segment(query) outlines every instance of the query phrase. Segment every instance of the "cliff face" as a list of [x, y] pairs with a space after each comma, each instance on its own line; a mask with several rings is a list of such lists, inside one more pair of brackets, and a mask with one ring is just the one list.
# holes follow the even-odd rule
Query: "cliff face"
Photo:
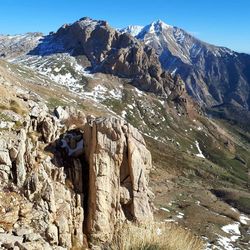
[[10, 130], [1, 130], [0, 141], [1, 148], [0, 155], [1, 206], [0, 217], [2, 227], [0, 237], [1, 246], [10, 249], [15, 245], [25, 249], [69, 249], [73, 247], [83, 247], [88, 245], [88, 240], [104, 242], [111, 242], [116, 225], [127, 220], [132, 221], [153, 220], [149, 198], [153, 196], [148, 189], [148, 174], [151, 167], [151, 156], [140, 133], [133, 127], [124, 121], [114, 118], [101, 118], [87, 117], [71, 108], [64, 109], [60, 107], [55, 110], [54, 114], [50, 114], [45, 104], [29, 100], [25, 96], [26, 104], [29, 111], [20, 127]]
[[87, 232], [93, 236], [104, 241], [111, 240], [114, 227], [119, 221], [132, 220], [143, 221], [152, 220], [153, 216], [150, 208], [149, 199], [151, 193], [148, 189], [148, 173], [151, 168], [151, 157], [150, 153], [147, 149], [143, 138], [137, 130], [123, 120], [118, 120], [114, 118], [108, 119], [89, 119], [84, 131], [85, 151], [86, 158], [89, 166], [89, 191], [88, 204], [87, 227]]
[[54, 44], [62, 44], [63, 48], [74, 56], [86, 56], [90, 62], [93, 69], [97, 71], [131, 79], [134, 84], [144, 90], [162, 94], [168, 93], [168, 79], [162, 75], [163, 72], [161, 66], [154, 49], [145, 46], [136, 39], [127, 34], [123, 34], [110, 27], [105, 21], [96, 21], [88, 18], [84, 18], [70, 25], [63, 26], [56, 32], [52, 39]]

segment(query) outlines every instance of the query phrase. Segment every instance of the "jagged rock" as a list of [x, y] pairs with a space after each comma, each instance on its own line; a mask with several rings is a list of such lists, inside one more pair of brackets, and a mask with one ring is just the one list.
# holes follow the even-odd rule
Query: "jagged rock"
[[[102, 241], [111, 241], [113, 234], [115, 225], [125, 219], [141, 221], [152, 220], [153, 216], [150, 206], [148, 196], [148, 172], [151, 167], [151, 156], [145, 145], [144, 139], [136, 129], [124, 121], [114, 118], [107, 119], [89, 119], [84, 131], [85, 153], [89, 166], [89, 192], [87, 226], [87, 231], [92, 237]], [[120, 186], [126, 186], [131, 190], [131, 201], [128, 206], [122, 206], [125, 204], [119, 203], [121, 199], [130, 199], [128, 192], [125, 192], [125, 197], [121, 197], [121, 191]]]
[[56, 245], [58, 244], [58, 230], [57, 226], [52, 224], [51, 226], [50, 224], [46, 231], [46, 236], [47, 240], [51, 243], [49, 244]]
[[44, 141], [47, 143], [49, 143], [55, 140], [56, 138], [57, 126], [55, 118], [51, 116], [46, 116], [41, 123], [41, 130], [43, 137]]
[[48, 112], [48, 108], [45, 104], [40, 102], [38, 103], [34, 102], [33, 100], [29, 100], [28, 103], [28, 104], [31, 109], [30, 116], [36, 118], [40, 117], [44, 117]]
[[0, 151], [0, 164], [2, 164], [6, 165], [11, 166], [11, 159], [10, 161], [9, 151], [1, 148]]
[[0, 182], [4, 183], [8, 183], [9, 179], [9, 177], [11, 174], [11, 167], [6, 165], [0, 165]]
[[[60, 136], [61, 131], [65, 131], [66, 126], [52, 115], [44, 114], [25, 118], [26, 124], [19, 132], [15, 132], [15, 137], [9, 141], [0, 140], [0, 145], [6, 157], [1, 157], [10, 165], [0, 164], [0, 172], [7, 183], [10, 177], [16, 180], [17, 185], [16, 189], [20, 194], [17, 199], [14, 194], [7, 201], [11, 206], [3, 207], [0, 218], [7, 226], [3, 229], [22, 237], [26, 241], [15, 244], [21, 249], [70, 249], [73, 245], [81, 248], [88, 245], [84, 232], [87, 231], [87, 236], [104, 242], [110, 242], [113, 236], [115, 226], [127, 219], [140, 221], [153, 219], [149, 200], [150, 192], [147, 185], [148, 172], [151, 167], [151, 157], [139, 132], [125, 121], [113, 118], [106, 119], [90, 117], [86, 119], [85, 115], [74, 110], [66, 108], [66, 113], [82, 119], [77, 119], [80, 129], [75, 129]], [[42, 149], [47, 146], [54, 154], [49, 156]], [[41, 133], [42, 137], [35, 140], [30, 136]], [[87, 209], [86, 215], [83, 209]], [[40, 236], [46, 236], [45, 240]]]
[[23, 129], [22, 128], [19, 134], [19, 138], [18, 153], [16, 159], [16, 169], [17, 183], [18, 187], [22, 187], [26, 178], [26, 172], [25, 161], [24, 157], [26, 150], [26, 136], [27, 138], [26, 131]]
[[54, 111], [54, 112], [56, 116], [59, 120], [65, 120], [69, 118], [69, 113], [62, 107], [61, 106], [57, 107]]

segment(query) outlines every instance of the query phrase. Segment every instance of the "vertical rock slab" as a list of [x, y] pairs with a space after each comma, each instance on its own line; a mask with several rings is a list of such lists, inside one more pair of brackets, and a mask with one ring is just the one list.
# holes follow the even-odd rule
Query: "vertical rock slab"
[[18, 155], [17, 153], [16, 164], [17, 187], [22, 187], [26, 179], [26, 170], [25, 161], [26, 143], [26, 137], [27, 139], [26, 131], [23, 129], [21, 129], [19, 136]]
[[148, 191], [148, 175], [152, 165], [152, 161], [150, 152], [147, 149], [143, 138], [138, 131], [134, 129], [131, 125], [129, 125], [128, 144], [128, 165], [130, 172], [130, 176], [132, 184], [133, 191], [132, 214], [137, 221], [141, 222], [147, 220], [152, 220], [153, 216], [149, 202]]
[[112, 240], [115, 226], [126, 219], [141, 221], [152, 220], [153, 217], [148, 197], [148, 172], [152, 165], [151, 160], [151, 156], [140, 133], [133, 127], [122, 120], [113, 118], [99, 118], [97, 119], [89, 118], [84, 130], [85, 154], [86, 159], [89, 165], [89, 196], [88, 200], [87, 233], [93, 239], [97, 239], [104, 242]]

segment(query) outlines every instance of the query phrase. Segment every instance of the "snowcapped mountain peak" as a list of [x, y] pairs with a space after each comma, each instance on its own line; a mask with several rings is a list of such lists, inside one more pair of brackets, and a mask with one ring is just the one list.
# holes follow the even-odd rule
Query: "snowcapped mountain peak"
[[170, 28], [173, 28], [173, 26], [167, 24], [161, 20], [159, 20], [161, 19], [154, 21], [148, 25], [144, 26], [136, 25], [130, 25], [124, 28], [118, 30], [123, 33], [128, 33], [135, 37], [137, 36], [141, 36], [141, 34], [151, 33], [152, 34], [158, 34], [164, 30], [166, 30]]
[[147, 31], [147, 33], [156, 33], [156, 34], [163, 31], [163, 30], [167, 29], [172, 28], [172, 26], [167, 24], [160, 20], [156, 20], [158, 21], [155, 21], [148, 25], [144, 27], [145, 31]]
[[151, 23], [151, 25], [154, 25], [156, 27], [161, 27], [163, 29], [171, 28], [174, 26], [169, 25], [162, 21], [163, 20], [158, 19], [158, 20]]
[[117, 29], [122, 33], [128, 33], [132, 35], [133, 36], [137, 36], [141, 31], [144, 27], [143, 26], [135, 25], [131, 25], [127, 26], [128, 27], [121, 29]]
[[139, 38], [143, 37], [147, 34], [150, 34], [156, 36], [160, 35], [163, 32], [168, 30], [172, 30], [173, 28], [173, 26], [167, 24], [161, 20], [158, 20], [153, 22], [148, 25], [147, 25], [142, 29], [140, 33], [137, 34], [137, 38]]

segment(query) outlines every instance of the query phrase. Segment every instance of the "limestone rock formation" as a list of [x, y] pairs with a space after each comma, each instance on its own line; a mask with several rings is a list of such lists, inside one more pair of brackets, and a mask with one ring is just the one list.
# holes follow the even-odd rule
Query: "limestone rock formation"
[[2, 231], [0, 231], [0, 246], [9, 249], [16, 247], [23, 249], [69, 249], [76, 247], [84, 249], [88, 246], [87, 239], [94, 243], [105, 243], [111, 241], [114, 233], [115, 227], [126, 220], [139, 222], [153, 219], [153, 216], [150, 203], [151, 193], [148, 188], [148, 174], [152, 165], [150, 152], [146, 148], [145, 142], [139, 131], [123, 120], [115, 118], [101, 118], [87, 117], [82, 113], [70, 108], [58, 107], [53, 115], [46, 112], [47, 108], [33, 103], [31, 110], [43, 110], [37, 113], [30, 112], [20, 129], [0, 133], [0, 179], [1, 183], [0, 196], [0, 218]]
[[146, 148], [144, 139], [136, 129], [124, 121], [115, 118], [103, 119], [92, 119], [90, 118], [84, 129], [85, 153], [86, 159], [89, 165], [89, 191], [88, 204], [87, 231], [91, 236], [103, 241], [111, 240], [114, 227], [118, 223], [126, 219], [131, 220], [143, 221], [152, 220], [153, 217], [149, 202], [148, 177], [148, 173], [152, 165], [150, 152]]

